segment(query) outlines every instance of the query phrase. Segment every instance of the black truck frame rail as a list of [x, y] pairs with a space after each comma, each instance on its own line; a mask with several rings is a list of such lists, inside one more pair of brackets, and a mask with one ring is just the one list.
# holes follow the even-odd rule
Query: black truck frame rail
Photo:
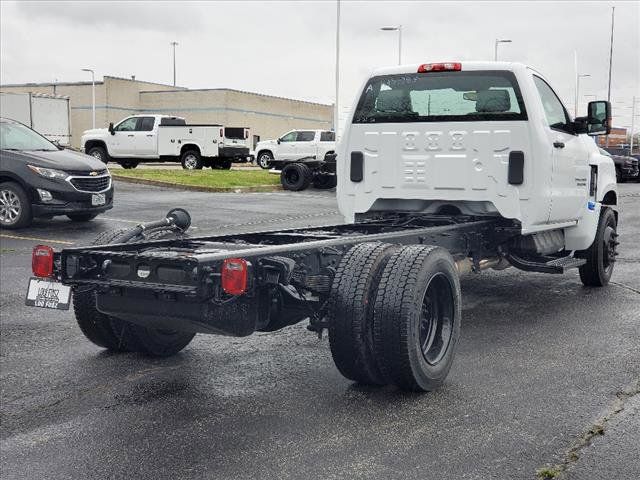
[[[481, 262], [503, 257], [503, 248], [521, 232], [518, 222], [500, 218], [442, 215], [419, 215], [408, 213], [366, 219], [353, 224], [251, 233], [173, 239], [64, 249], [57, 255], [56, 274], [62, 282], [75, 288], [95, 288], [98, 308], [103, 313], [144, 326], [196, 332], [243, 336], [259, 331], [273, 331], [309, 318], [311, 329], [321, 333], [334, 274], [344, 254], [355, 245], [367, 242], [426, 245], [437, 245], [445, 248], [458, 260], [467, 262], [470, 270], [481, 270]], [[223, 288], [222, 268], [229, 259], [239, 259], [246, 268], [245, 284], [240, 294], [230, 294]]]

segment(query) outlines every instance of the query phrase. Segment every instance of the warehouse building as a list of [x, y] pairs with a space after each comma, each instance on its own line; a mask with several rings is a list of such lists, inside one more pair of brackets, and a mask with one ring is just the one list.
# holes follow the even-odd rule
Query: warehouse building
[[[96, 83], [96, 128], [106, 128], [110, 122], [116, 123], [126, 116], [142, 113], [155, 113], [185, 117], [188, 123], [209, 123], [250, 128], [254, 143], [261, 139], [276, 138], [290, 129], [332, 129], [333, 106], [230, 89], [189, 89], [131, 79], [105, 76], [102, 81]], [[80, 139], [83, 131], [92, 128], [92, 82], [74, 82], [70, 83], [51, 83], [0, 85], [0, 92], [42, 93], [68, 96], [70, 101], [71, 146], [80, 147]]]

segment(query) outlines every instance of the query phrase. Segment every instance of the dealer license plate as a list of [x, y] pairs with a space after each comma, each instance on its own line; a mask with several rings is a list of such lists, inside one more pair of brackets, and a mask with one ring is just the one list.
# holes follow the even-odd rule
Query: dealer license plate
[[25, 302], [27, 306], [39, 307], [43, 308], [69, 310], [71, 288], [51, 279], [31, 278], [29, 282], [27, 294]]
[[100, 194], [92, 194], [92, 198], [91, 200], [92, 206], [100, 206], [105, 204], [106, 202], [106, 197], [104, 193]]

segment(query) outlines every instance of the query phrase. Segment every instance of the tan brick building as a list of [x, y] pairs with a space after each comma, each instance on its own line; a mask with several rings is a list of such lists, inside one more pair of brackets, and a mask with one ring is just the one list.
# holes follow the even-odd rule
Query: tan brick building
[[[126, 116], [141, 113], [153, 113], [182, 116], [190, 123], [215, 123], [224, 125], [249, 127], [253, 136], [262, 139], [274, 138], [293, 128], [332, 128], [333, 106], [229, 89], [188, 89], [132, 79], [105, 76], [102, 81], [96, 82], [96, 128], [104, 128], [111, 122], [116, 123]], [[71, 146], [80, 147], [80, 138], [83, 131], [92, 127], [92, 82], [75, 82], [71, 83], [50, 83], [7, 85], [0, 85], [0, 92], [44, 93], [68, 96], [70, 100]]]

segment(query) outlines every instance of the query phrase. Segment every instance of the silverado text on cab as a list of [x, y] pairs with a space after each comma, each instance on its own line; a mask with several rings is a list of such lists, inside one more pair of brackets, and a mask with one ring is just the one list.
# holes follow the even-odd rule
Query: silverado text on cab
[[92, 246], [67, 248], [56, 254], [48, 246], [37, 246], [33, 253], [33, 274], [26, 303], [52, 308], [68, 306], [68, 288], [73, 289], [74, 310], [80, 327], [90, 342], [113, 351], [138, 351], [153, 355], [172, 355], [186, 346], [197, 332], [246, 337], [256, 331], [272, 331], [309, 319], [309, 329], [320, 333], [327, 327], [332, 356], [339, 371], [350, 380], [373, 385], [393, 384], [405, 390], [429, 391], [443, 384], [452, 364], [460, 332], [461, 302], [459, 275], [491, 268], [500, 270], [511, 266], [526, 271], [559, 274], [577, 267], [584, 286], [597, 287], [608, 284], [616, 258], [618, 216], [615, 171], [611, 159], [601, 154], [590, 136], [609, 133], [610, 103], [590, 101], [586, 117], [571, 118], [559, 97], [539, 72], [522, 64], [498, 62], [455, 62], [400, 66], [377, 70], [362, 86], [337, 151], [338, 203], [347, 223], [333, 226], [185, 238], [191, 220], [184, 210], [174, 209], [159, 221], [102, 234]]
[[249, 130], [244, 127], [224, 127], [220, 125], [188, 125], [183, 118], [160, 115], [135, 115], [124, 119], [115, 125], [110, 124], [108, 129], [100, 129], [88, 130], [83, 133], [81, 144], [84, 151], [106, 163], [110, 160], [118, 162], [125, 168], [134, 168], [142, 161], [180, 161], [184, 169], [200, 169], [204, 166], [215, 168], [229, 169], [233, 161], [247, 161], [249, 154], [248, 140]]

